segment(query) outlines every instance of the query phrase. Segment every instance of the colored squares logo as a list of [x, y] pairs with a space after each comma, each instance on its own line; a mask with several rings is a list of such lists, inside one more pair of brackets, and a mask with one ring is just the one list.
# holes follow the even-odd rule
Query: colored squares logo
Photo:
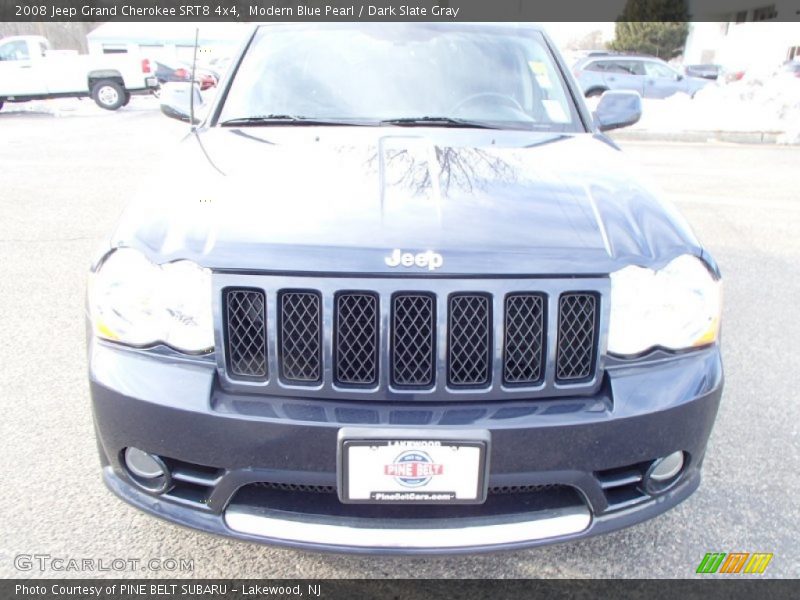
[[695, 573], [704, 574], [763, 574], [773, 557], [773, 553], [707, 553], [703, 558], [697, 568]]

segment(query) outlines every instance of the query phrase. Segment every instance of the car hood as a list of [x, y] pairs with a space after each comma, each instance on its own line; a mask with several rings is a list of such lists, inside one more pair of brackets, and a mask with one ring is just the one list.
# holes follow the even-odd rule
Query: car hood
[[605, 274], [628, 264], [657, 266], [682, 253], [702, 251], [688, 227], [672, 208], [660, 201], [620, 151], [607, 141], [590, 134], [548, 134], [471, 129], [279, 126], [275, 127], [214, 128], [187, 136], [165, 162], [168, 166], [129, 207], [111, 241], [112, 246], [136, 246], [158, 263], [187, 258], [214, 269], [323, 273], [431, 274], [429, 266], [391, 267], [383, 260], [395, 249], [413, 253], [435, 251], [443, 257], [434, 274]]

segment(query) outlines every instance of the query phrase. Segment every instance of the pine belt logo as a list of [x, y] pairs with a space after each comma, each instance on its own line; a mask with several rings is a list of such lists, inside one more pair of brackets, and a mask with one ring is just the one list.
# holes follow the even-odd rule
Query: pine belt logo
[[763, 574], [773, 557], [773, 553], [748, 553], [706, 553], [696, 570], [697, 574]]
[[394, 477], [397, 482], [405, 487], [420, 487], [426, 485], [434, 476], [443, 474], [444, 470], [444, 466], [440, 464], [436, 464], [426, 452], [415, 450], [402, 452], [395, 460], [393, 464], [384, 465], [384, 474], [390, 476]]

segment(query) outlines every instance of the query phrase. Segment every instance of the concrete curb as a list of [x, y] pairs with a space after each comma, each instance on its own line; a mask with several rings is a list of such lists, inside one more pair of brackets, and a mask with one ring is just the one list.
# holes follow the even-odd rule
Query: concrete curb
[[783, 132], [763, 131], [746, 132], [724, 131], [701, 131], [663, 132], [643, 130], [630, 129], [609, 132], [609, 136], [616, 140], [623, 141], [651, 141], [674, 142], [723, 142], [743, 144], [788, 144], [784, 139], [787, 135]]

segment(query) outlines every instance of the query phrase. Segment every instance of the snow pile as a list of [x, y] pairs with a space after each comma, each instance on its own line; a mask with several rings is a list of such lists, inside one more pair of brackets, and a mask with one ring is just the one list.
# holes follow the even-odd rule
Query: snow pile
[[[117, 113], [99, 108], [91, 98], [57, 98], [44, 100], [35, 100], [17, 103], [9, 102], [5, 103], [0, 114], [15, 113], [30, 115], [55, 116], [53, 117], [112, 115]], [[130, 105], [119, 110], [158, 110], [159, 105], [157, 99], [150, 95], [133, 95]]]
[[749, 78], [727, 84], [711, 84], [702, 89], [692, 98], [684, 94], [677, 94], [664, 100], [644, 99], [642, 119], [633, 128], [642, 130], [671, 133], [686, 131], [756, 132], [779, 133], [778, 141], [785, 143], [800, 143], [800, 78], [789, 76], [778, 76], [767, 78]]

